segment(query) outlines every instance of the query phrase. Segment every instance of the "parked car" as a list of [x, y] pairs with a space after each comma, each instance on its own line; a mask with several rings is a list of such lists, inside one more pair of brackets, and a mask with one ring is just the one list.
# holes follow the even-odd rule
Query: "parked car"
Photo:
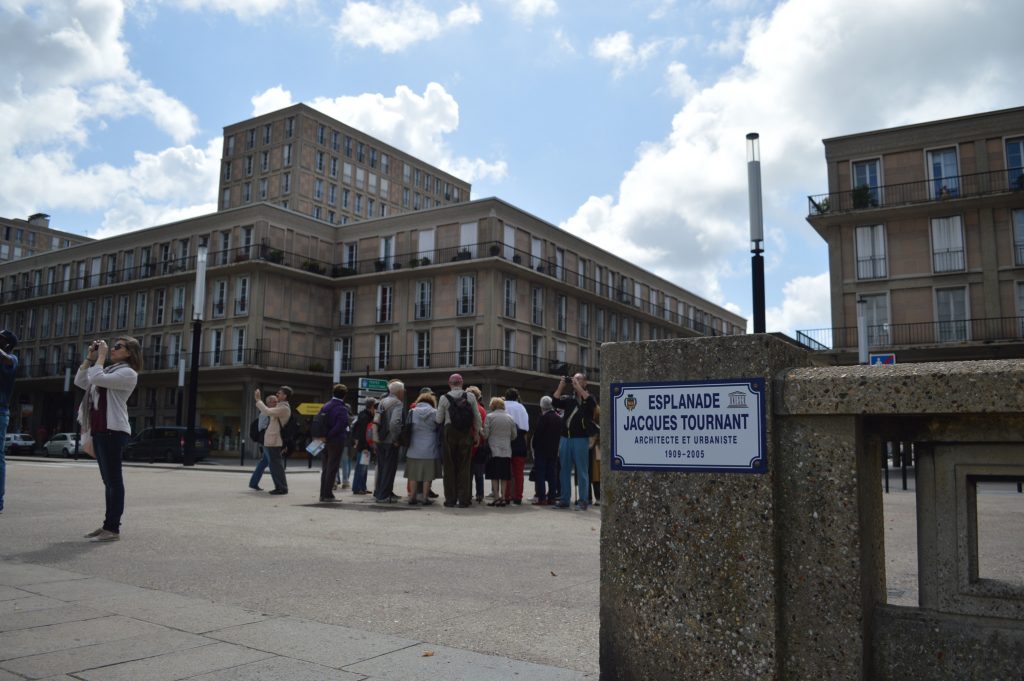
[[[76, 433], [72, 432], [54, 434], [44, 445], [44, 452], [46, 457], [72, 457], [74, 453], [76, 444]], [[79, 455], [83, 454], [81, 447], [81, 442], [78, 443]]]
[[[131, 438], [124, 449], [123, 458], [129, 460], [172, 462], [181, 462], [184, 455], [186, 427], [178, 426], [161, 426], [145, 429]], [[194, 451], [194, 460], [198, 461], [206, 457], [210, 450], [210, 434], [206, 428], [196, 428], [196, 441]]]
[[4, 445], [6, 454], [33, 454], [35, 450], [36, 441], [28, 435], [17, 433], [9, 433], [5, 435]]

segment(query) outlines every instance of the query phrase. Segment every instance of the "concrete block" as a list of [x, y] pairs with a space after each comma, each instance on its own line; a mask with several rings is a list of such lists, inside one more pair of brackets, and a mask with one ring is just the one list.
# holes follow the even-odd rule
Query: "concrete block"
[[212, 672], [216, 672], [270, 657], [267, 653], [225, 643], [214, 643], [210, 645], [196, 647], [114, 665], [76, 673], [76, 676], [87, 681], [138, 681], [142, 679], [149, 681], [174, 681]]
[[523, 662], [430, 644], [420, 644], [344, 667], [348, 671], [364, 674], [372, 679], [386, 679], [390, 681], [420, 681], [424, 679], [444, 679], [448, 681], [508, 681], [512, 679], [522, 679], [532, 681], [581, 681], [592, 677], [580, 672]]

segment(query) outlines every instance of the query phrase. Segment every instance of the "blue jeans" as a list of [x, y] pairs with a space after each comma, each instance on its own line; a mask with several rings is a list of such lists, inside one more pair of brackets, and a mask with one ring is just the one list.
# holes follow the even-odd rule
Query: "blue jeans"
[[257, 464], [250, 478], [249, 485], [252, 488], [257, 488], [267, 467], [269, 466], [269, 456], [265, 450], [261, 446], [260, 449], [263, 453], [263, 456]]
[[351, 488], [353, 492], [363, 492], [367, 491], [367, 478], [369, 466], [357, 463], [362, 454], [358, 451], [355, 456], [353, 480]]
[[572, 466], [576, 466], [578, 490], [577, 500], [585, 504], [588, 497], [589, 485], [589, 453], [587, 437], [560, 438], [559, 456], [560, 466], [560, 503], [569, 504], [571, 495], [571, 476]]
[[5, 449], [4, 440], [9, 422], [9, 412], [5, 408], [0, 414], [0, 510], [3, 510], [4, 502], [6, 466], [5, 461]]
[[348, 481], [354, 465], [350, 456], [349, 446], [343, 448], [341, 455], [340, 466], [335, 480], [339, 483]]
[[105, 489], [105, 503], [106, 509], [103, 529], [116, 533], [119, 532], [120, 522], [124, 509], [125, 490], [122, 472], [122, 452], [129, 438], [129, 433], [118, 431], [109, 431], [105, 433], [93, 433], [93, 439], [97, 462]]

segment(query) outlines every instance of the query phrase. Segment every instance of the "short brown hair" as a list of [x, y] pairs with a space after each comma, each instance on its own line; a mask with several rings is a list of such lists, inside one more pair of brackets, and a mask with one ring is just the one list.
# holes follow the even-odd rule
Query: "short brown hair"
[[500, 397], [491, 397], [489, 404], [489, 408], [492, 412], [497, 409], [505, 409], [505, 400]]
[[434, 395], [430, 393], [424, 393], [419, 395], [417, 399], [417, 403], [424, 402], [429, 404], [434, 407], [438, 405]]
[[293, 389], [288, 386], [282, 385], [279, 389], [280, 392], [284, 393], [285, 401], [289, 401], [293, 393]]
[[128, 363], [137, 374], [142, 371], [144, 362], [143, 363], [142, 349], [138, 340], [133, 337], [122, 336], [115, 339], [115, 343], [122, 340], [125, 344], [125, 347], [129, 354]]

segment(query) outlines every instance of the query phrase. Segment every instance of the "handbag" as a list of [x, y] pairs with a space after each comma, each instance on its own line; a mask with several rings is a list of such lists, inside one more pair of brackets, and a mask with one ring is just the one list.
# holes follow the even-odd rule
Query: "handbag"
[[482, 441], [475, 454], [473, 459], [473, 463], [478, 464], [484, 464], [491, 459], [492, 455], [491, 449], [489, 443], [486, 441]]

